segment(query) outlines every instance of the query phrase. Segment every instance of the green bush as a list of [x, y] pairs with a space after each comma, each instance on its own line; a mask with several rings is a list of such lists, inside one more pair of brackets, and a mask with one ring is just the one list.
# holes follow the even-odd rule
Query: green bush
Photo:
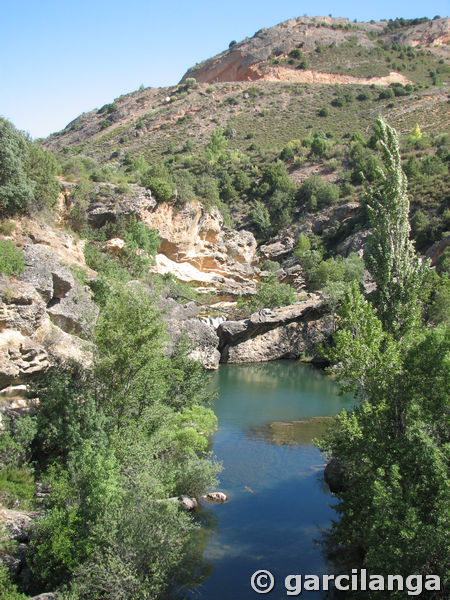
[[18, 592], [16, 587], [11, 580], [10, 576], [9, 571], [6, 565], [0, 562], [0, 598], [3, 600], [27, 600], [28, 596], [23, 595]]
[[290, 57], [296, 59], [301, 59], [303, 55], [302, 51], [300, 49], [296, 48], [289, 53], [289, 55]]
[[9, 240], [0, 240], [0, 273], [7, 276], [16, 275], [23, 273], [25, 266], [25, 260], [23, 252], [17, 248], [13, 242]]
[[339, 187], [336, 185], [324, 180], [318, 176], [314, 175], [307, 178], [297, 192], [296, 198], [299, 203], [306, 204], [312, 210], [323, 208], [339, 201]]
[[142, 222], [138, 221], [135, 215], [132, 215], [126, 227], [128, 229], [124, 239], [130, 248], [144, 250], [148, 255], [153, 256], [155, 255], [160, 245], [160, 240], [157, 231], [148, 227]]
[[171, 184], [167, 181], [163, 179], [156, 177], [146, 177], [143, 182], [146, 187], [151, 190], [151, 191], [160, 202], [166, 202], [170, 200], [173, 196], [173, 188]]
[[17, 213], [24, 213], [53, 206], [56, 201], [59, 191], [59, 186], [55, 178], [57, 170], [57, 162], [49, 152], [44, 150], [35, 142], [31, 142], [27, 136], [18, 130], [7, 120], [0, 118], [0, 215], [13, 215]]
[[279, 283], [275, 275], [273, 274], [260, 281], [257, 284], [256, 294], [247, 300], [240, 296], [237, 303], [238, 309], [247, 312], [253, 312], [262, 308], [271, 308], [293, 304], [296, 300], [295, 290], [288, 284]]
[[328, 144], [327, 140], [322, 137], [316, 136], [312, 139], [311, 148], [311, 155], [314, 155], [320, 158], [326, 158], [328, 149]]
[[277, 271], [280, 267], [280, 265], [278, 262], [270, 260], [266, 260], [262, 265], [262, 267], [261, 267], [263, 271], [268, 271], [273, 273]]

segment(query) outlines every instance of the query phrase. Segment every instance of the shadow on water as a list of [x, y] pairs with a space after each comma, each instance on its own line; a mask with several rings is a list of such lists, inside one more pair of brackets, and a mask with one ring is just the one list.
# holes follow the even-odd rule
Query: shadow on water
[[[253, 600], [258, 595], [250, 588], [250, 577], [257, 569], [268, 569], [273, 573], [278, 583], [272, 592], [264, 595], [268, 598], [285, 598], [284, 579], [288, 574], [320, 574], [329, 571], [318, 541], [321, 531], [329, 526], [334, 513], [331, 505], [334, 501], [323, 481], [324, 458], [312, 443], [312, 438], [321, 436], [333, 416], [342, 410], [354, 406], [351, 398], [338, 396], [336, 383], [321, 372], [296, 362], [280, 361], [273, 363], [220, 367], [214, 381], [220, 392], [213, 407], [219, 419], [219, 429], [213, 439], [213, 452], [224, 465], [220, 488], [228, 495], [229, 501], [222, 505], [204, 505], [199, 514], [202, 519], [207, 513], [215, 516], [212, 533], [204, 545], [203, 554], [208, 574], [199, 585], [187, 592], [186, 597], [202, 600]], [[326, 597], [320, 592], [308, 592], [310, 598]]]

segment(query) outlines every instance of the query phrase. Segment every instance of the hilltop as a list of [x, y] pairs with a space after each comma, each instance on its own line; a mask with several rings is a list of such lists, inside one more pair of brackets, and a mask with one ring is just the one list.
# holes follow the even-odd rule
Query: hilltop
[[[379, 53], [380, 46], [386, 50], [394, 45], [415, 48], [426, 48], [438, 56], [448, 56], [448, 44], [450, 40], [449, 22], [447, 18], [401, 20], [364, 23], [341, 18], [325, 17], [298, 17], [281, 23], [271, 28], [264, 28], [239, 43], [231, 42], [229, 49], [191, 68], [183, 77], [181, 83], [194, 76], [198, 82], [206, 83], [232, 81], [316, 81], [324, 83], [357, 83], [360, 77], [364, 83], [383, 85], [396, 82], [408, 83], [407, 75], [396, 72], [398, 65], [391, 64]], [[334, 78], [318, 77], [319, 73], [325, 75], [333, 73], [340, 77]], [[307, 69], [306, 55], [310, 58], [311, 70]], [[409, 70], [408, 65], [399, 65], [400, 70]], [[350, 51], [356, 46], [360, 48], [357, 54]]]

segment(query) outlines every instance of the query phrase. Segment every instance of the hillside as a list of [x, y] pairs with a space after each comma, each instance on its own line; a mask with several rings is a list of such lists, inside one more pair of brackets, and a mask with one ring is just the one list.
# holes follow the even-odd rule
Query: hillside
[[[314, 74], [320, 73], [327, 74], [334, 73], [343, 77], [334, 80], [345, 83], [344, 75], [369, 79], [365, 83], [388, 84], [394, 82], [407, 83], [408, 76], [417, 81], [414, 65], [395, 61], [404, 57], [383, 55], [395, 46], [429, 50], [436, 56], [448, 56], [449, 28], [449, 19], [434, 18], [432, 22], [424, 19], [371, 22], [351, 22], [347, 19], [327, 17], [299, 17], [270, 28], [264, 28], [240, 43], [232, 42], [228, 50], [189, 69], [181, 81], [194, 76], [198, 82], [251, 81], [257, 80], [274, 81], [310, 81]], [[333, 83], [333, 79], [323, 77], [319, 81]], [[358, 53], [351, 50], [358, 46]], [[414, 58], [410, 50], [408, 58]], [[306, 70], [309, 62], [311, 70]]]

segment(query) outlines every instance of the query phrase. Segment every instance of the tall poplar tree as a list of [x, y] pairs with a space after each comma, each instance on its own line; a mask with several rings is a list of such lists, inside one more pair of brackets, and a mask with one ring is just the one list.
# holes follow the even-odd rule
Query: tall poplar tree
[[366, 265], [376, 284], [374, 295], [374, 304], [385, 329], [396, 337], [400, 336], [419, 321], [420, 307], [418, 300], [418, 292], [423, 281], [427, 265], [416, 256], [413, 243], [409, 238], [410, 232], [409, 215], [409, 201], [407, 193], [407, 178], [402, 168], [398, 137], [395, 131], [379, 117], [375, 124], [375, 135], [382, 154], [383, 166], [378, 168], [374, 184], [366, 183], [365, 203], [373, 234], [369, 240], [365, 256]]

